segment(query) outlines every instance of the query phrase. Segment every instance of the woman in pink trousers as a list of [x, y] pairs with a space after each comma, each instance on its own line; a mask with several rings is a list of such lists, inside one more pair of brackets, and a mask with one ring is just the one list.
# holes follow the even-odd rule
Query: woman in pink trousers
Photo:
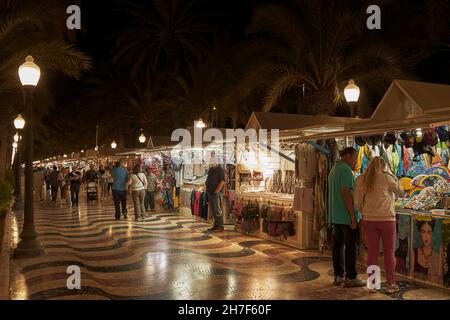
[[404, 196], [404, 192], [402, 186], [396, 177], [386, 171], [386, 163], [381, 157], [374, 157], [363, 175], [359, 176], [356, 182], [354, 198], [356, 208], [360, 211], [363, 217], [363, 225], [366, 236], [366, 240], [368, 248], [368, 266], [374, 265], [378, 266], [380, 237], [382, 241], [385, 267], [388, 285], [386, 293], [391, 294], [400, 290], [395, 281], [395, 265], [396, 229], [395, 196]]

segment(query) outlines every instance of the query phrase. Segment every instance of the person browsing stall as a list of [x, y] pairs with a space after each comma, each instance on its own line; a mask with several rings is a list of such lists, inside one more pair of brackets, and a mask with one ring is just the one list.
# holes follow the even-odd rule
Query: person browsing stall
[[212, 209], [214, 220], [214, 226], [207, 231], [212, 232], [219, 232], [224, 230], [223, 222], [223, 214], [222, 207], [223, 197], [223, 193], [225, 185], [225, 173], [223, 168], [219, 164], [216, 158], [212, 158], [211, 161], [212, 166], [210, 167], [205, 185], [208, 198], [209, 205]]
[[330, 215], [333, 231], [333, 248], [332, 252], [334, 275], [334, 285], [338, 286], [343, 283], [347, 287], [361, 287], [366, 286], [366, 282], [357, 278], [357, 248], [359, 241], [359, 216], [354, 208], [353, 193], [355, 182], [354, 174], [352, 170], [357, 160], [357, 152], [353, 147], [348, 147], [340, 152], [340, 158], [332, 169], [329, 174], [329, 194], [328, 198]]

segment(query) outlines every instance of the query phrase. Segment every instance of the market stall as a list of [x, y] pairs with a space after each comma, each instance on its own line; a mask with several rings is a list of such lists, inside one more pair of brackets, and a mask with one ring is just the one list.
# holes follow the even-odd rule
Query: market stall
[[[313, 207], [314, 195], [320, 198], [325, 207], [325, 194], [313, 190], [323, 190], [323, 182], [335, 156], [329, 149], [335, 150], [334, 146], [322, 145], [315, 143], [298, 143], [300, 137], [321, 133], [328, 133], [343, 130], [346, 123], [355, 123], [361, 120], [338, 117], [283, 114], [255, 112], [250, 118], [246, 130], [278, 130], [279, 141], [274, 140], [268, 145], [259, 142], [237, 145], [237, 196], [235, 213], [237, 217], [237, 229], [261, 237], [273, 240], [284, 241], [302, 248], [308, 248], [317, 246], [317, 235], [314, 217], [318, 217], [320, 213], [314, 212], [318, 207]], [[321, 158], [316, 158], [316, 152], [321, 154]], [[323, 206], [321, 216], [326, 214]]]
[[[344, 130], [328, 134], [316, 134], [302, 139], [306, 143], [319, 143], [332, 138], [346, 146], [354, 146], [358, 153], [358, 159], [355, 169], [355, 175], [363, 174], [373, 156], [381, 156], [387, 164], [387, 170], [398, 177], [404, 186], [405, 192], [404, 198], [397, 200], [397, 242], [396, 253], [397, 263], [396, 270], [399, 274], [432, 284], [446, 287], [450, 286], [450, 260], [448, 256], [450, 249], [450, 176], [449, 163], [450, 86], [409, 81], [396, 80], [392, 84], [370, 119], [345, 125]], [[362, 249], [361, 257], [364, 262], [365, 253]], [[316, 201], [313, 207], [317, 207]]]

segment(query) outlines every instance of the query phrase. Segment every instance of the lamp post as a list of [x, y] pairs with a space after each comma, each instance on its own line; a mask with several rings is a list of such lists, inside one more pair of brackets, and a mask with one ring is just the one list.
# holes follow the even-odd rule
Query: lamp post
[[196, 128], [200, 128], [202, 129], [206, 127], [206, 125], [202, 119], [201, 117], [195, 124]]
[[144, 134], [142, 128], [141, 130], [141, 134], [138, 139], [140, 140], [138, 141], [142, 144], [143, 144], [145, 143], [147, 138], [146, 137]]
[[21, 152], [21, 135], [18, 133], [25, 128], [25, 121], [20, 113], [14, 121], [14, 126], [18, 131], [14, 137], [14, 140], [17, 145], [15, 157], [15, 163], [16, 161], [15, 167], [16, 171], [15, 174], [16, 178], [15, 183], [15, 197], [14, 210], [23, 210], [23, 198], [21, 188], [22, 167]]
[[114, 140], [111, 144], [111, 148], [114, 149], [118, 148], [117, 147], [117, 144]]
[[350, 79], [347, 86], [344, 90], [344, 95], [346, 99], [346, 101], [350, 104], [351, 112], [351, 116], [355, 118], [355, 107], [357, 102], [358, 102], [360, 94], [360, 88], [356, 85], [354, 80]]
[[18, 245], [14, 253], [15, 258], [29, 258], [39, 256], [43, 254], [43, 250], [38, 240], [34, 225], [33, 194], [33, 159], [34, 155], [33, 148], [33, 108], [32, 103], [34, 90], [38, 83], [40, 78], [40, 68], [34, 62], [34, 58], [30, 55], [25, 58], [25, 63], [19, 67], [19, 76], [22, 84], [25, 101], [25, 105], [27, 122], [27, 126], [25, 130], [24, 139], [26, 153], [25, 166], [25, 191], [24, 218], [23, 229], [20, 235], [21, 240]]

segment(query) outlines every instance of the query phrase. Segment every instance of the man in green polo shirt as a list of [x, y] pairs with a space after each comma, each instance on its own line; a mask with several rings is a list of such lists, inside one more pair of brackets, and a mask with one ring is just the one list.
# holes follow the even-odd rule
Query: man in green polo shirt
[[[346, 287], [363, 287], [367, 283], [357, 278], [357, 270], [356, 266], [357, 256], [357, 247], [359, 239], [359, 225], [360, 218], [354, 207], [353, 198], [353, 191], [355, 180], [352, 169], [356, 163], [357, 157], [357, 153], [354, 148], [350, 147], [340, 151], [340, 158], [330, 172], [328, 188], [329, 188], [329, 209], [330, 217], [333, 228], [333, 250], [332, 254], [333, 258], [334, 280], [334, 284], [337, 285], [344, 283]], [[345, 273], [345, 282], [344, 279], [344, 271]]]

